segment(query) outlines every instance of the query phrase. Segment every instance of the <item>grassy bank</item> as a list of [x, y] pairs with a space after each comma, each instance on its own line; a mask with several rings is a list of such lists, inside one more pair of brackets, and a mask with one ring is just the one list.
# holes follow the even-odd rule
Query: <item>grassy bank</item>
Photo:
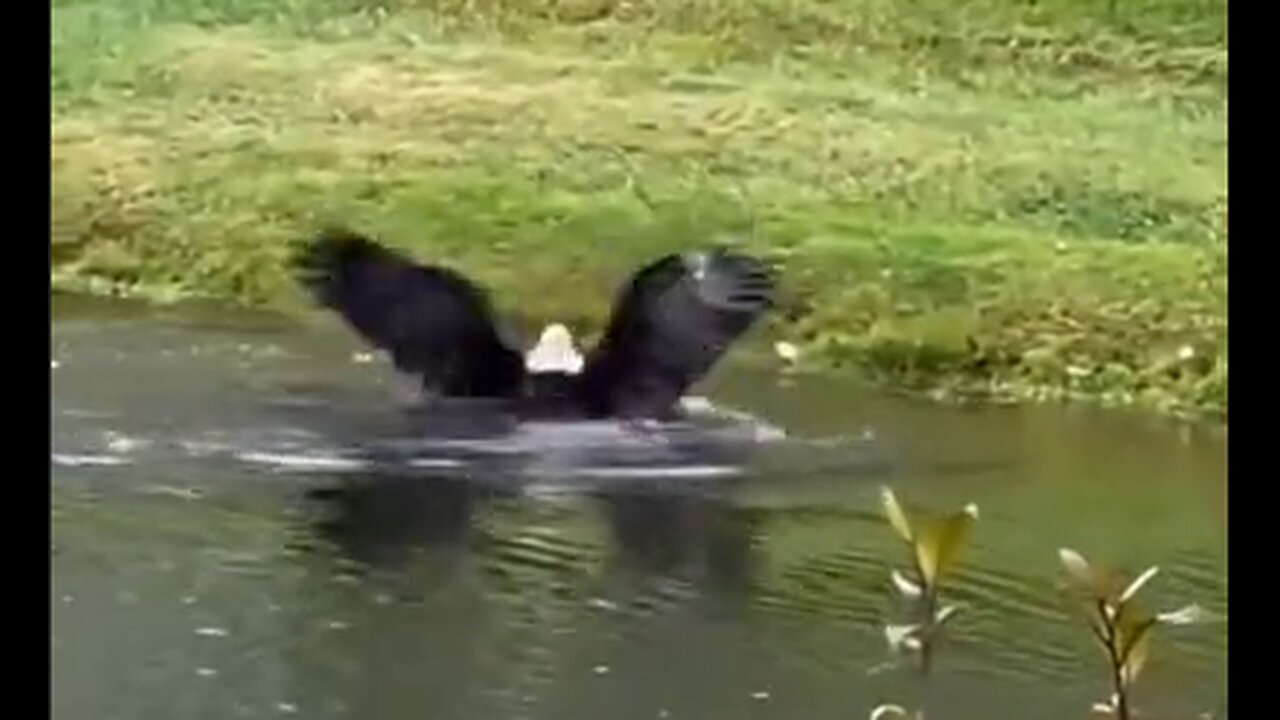
[[283, 268], [290, 246], [321, 222], [342, 220], [426, 258], [460, 265], [529, 317], [559, 315], [589, 329], [599, 325], [617, 282], [641, 259], [692, 243], [731, 238], [774, 256], [785, 270], [787, 297], [769, 332], [800, 342], [815, 363], [854, 367], [893, 384], [948, 395], [1048, 396], [1078, 394], [1170, 410], [1226, 412], [1225, 20], [1219, 3], [1203, 0], [975, 2], [860, 0], [557, 0], [339, 0], [54, 0], [53, 281], [56, 287], [168, 299], [201, 294], [282, 307], [301, 301]]

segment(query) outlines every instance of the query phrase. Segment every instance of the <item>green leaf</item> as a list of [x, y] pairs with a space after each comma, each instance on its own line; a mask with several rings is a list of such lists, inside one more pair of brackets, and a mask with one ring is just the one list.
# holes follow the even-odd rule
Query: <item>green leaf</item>
[[1059, 557], [1069, 576], [1082, 588], [1092, 590], [1094, 583], [1094, 573], [1086, 559], [1076, 551], [1069, 548], [1059, 548]]
[[929, 523], [918, 533], [915, 544], [918, 565], [926, 585], [934, 585], [938, 579], [951, 568], [977, 515], [975, 507], [971, 505], [964, 510], [940, 521]]
[[1157, 620], [1162, 623], [1173, 625], [1187, 625], [1208, 622], [1211, 618], [1210, 614], [1198, 605], [1194, 603], [1175, 610], [1157, 614]]
[[1091, 715], [1101, 715], [1109, 719], [1114, 718], [1116, 707], [1118, 700], [1113, 694], [1112, 698], [1105, 702], [1094, 703], [1091, 709]]
[[1119, 604], [1127, 603], [1145, 584], [1159, 572], [1158, 566], [1151, 566], [1133, 581], [1124, 589], [1119, 598]]
[[1120, 596], [1125, 587], [1116, 573], [1108, 569], [1092, 567], [1077, 551], [1068, 548], [1059, 548], [1059, 557], [1068, 575], [1080, 590], [1090, 595], [1092, 599], [1103, 601], [1112, 606], [1116, 598]]
[[1149, 656], [1150, 639], [1152, 635], [1150, 632], [1144, 632], [1131, 644], [1122, 666], [1121, 679], [1126, 688], [1133, 684], [1144, 667]]
[[910, 525], [892, 490], [885, 486], [881, 492], [883, 507], [889, 522], [902, 538], [908, 542], [913, 542], [914, 538]]
[[1125, 685], [1132, 683], [1141, 671], [1147, 659], [1151, 630], [1158, 622], [1156, 616], [1127, 606], [1120, 614], [1115, 625], [1115, 643]]
[[896, 653], [904, 650], [919, 650], [920, 642], [918, 635], [922, 628], [917, 623], [908, 625], [886, 625], [884, 629], [887, 643], [891, 651]]
[[913, 598], [919, 598], [922, 594], [922, 590], [919, 585], [907, 578], [898, 570], [894, 569], [891, 574], [892, 580], [896, 588], [904, 597]]
[[934, 622], [936, 627], [941, 628], [958, 612], [959, 608], [954, 605], [948, 605], [939, 609], [935, 615]]

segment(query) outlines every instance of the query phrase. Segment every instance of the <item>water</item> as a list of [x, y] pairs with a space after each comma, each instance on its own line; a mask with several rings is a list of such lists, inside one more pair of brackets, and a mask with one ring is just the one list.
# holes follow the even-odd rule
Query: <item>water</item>
[[1161, 629], [1136, 696], [1149, 718], [1226, 718], [1226, 433], [1079, 407], [957, 410], [877, 396], [827, 377], [780, 383], [771, 375], [728, 366], [699, 391], [758, 420], [702, 419], [692, 427], [622, 429], [605, 425], [512, 427], [484, 415], [425, 417], [410, 412], [411, 387], [332, 324], [305, 328], [214, 312], [141, 315], [125, 307], [58, 303], [54, 326], [52, 477], [53, 713], [60, 720], [124, 718], [864, 718], [878, 702], [913, 700], [910, 674], [889, 667], [882, 625], [893, 613], [889, 569], [906, 566], [907, 552], [879, 515], [878, 488], [890, 483], [907, 505], [941, 512], [977, 502], [982, 517], [947, 595], [965, 608], [952, 625], [928, 690], [931, 720], [1079, 718], [1106, 693], [1105, 666], [1063, 591], [1056, 550], [1063, 545], [1134, 571], [1159, 563], [1161, 572], [1145, 592], [1159, 609], [1195, 602], [1224, 618], [1219, 624]]

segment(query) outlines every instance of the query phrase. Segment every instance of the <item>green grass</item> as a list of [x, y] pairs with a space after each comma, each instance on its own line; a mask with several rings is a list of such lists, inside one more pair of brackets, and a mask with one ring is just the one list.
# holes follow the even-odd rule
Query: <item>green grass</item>
[[1087, 397], [1172, 411], [1226, 413], [1226, 243], [1225, 10], [1210, 0], [979, 2], [859, 0], [437, 0], [290, 0], [54, 0], [53, 283], [58, 288], [169, 299], [208, 295], [249, 304], [298, 308], [302, 299], [284, 269], [291, 248], [321, 222], [345, 222], [425, 258], [459, 266], [495, 290], [499, 302], [533, 320], [560, 315], [587, 331], [599, 327], [615, 287], [635, 263], [662, 251], [713, 241], [740, 242], [776, 259], [785, 272], [784, 303], [767, 332], [799, 342], [816, 365], [853, 368], [893, 385], [949, 397]]

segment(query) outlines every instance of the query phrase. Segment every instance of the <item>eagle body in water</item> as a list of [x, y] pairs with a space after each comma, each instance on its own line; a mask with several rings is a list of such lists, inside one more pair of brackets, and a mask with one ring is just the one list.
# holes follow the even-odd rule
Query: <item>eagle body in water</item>
[[519, 416], [560, 419], [669, 419], [677, 416], [681, 398], [771, 306], [776, 280], [761, 260], [724, 250], [666, 255], [641, 268], [620, 291], [602, 337], [585, 357], [579, 353], [567, 328], [557, 323], [545, 327], [537, 345], [525, 355], [502, 340], [485, 292], [456, 272], [437, 266], [423, 266], [354, 232], [331, 229], [310, 241], [296, 260], [300, 280], [319, 304], [335, 312], [369, 344], [388, 352], [397, 370], [420, 377], [424, 392], [435, 397], [507, 400]]

